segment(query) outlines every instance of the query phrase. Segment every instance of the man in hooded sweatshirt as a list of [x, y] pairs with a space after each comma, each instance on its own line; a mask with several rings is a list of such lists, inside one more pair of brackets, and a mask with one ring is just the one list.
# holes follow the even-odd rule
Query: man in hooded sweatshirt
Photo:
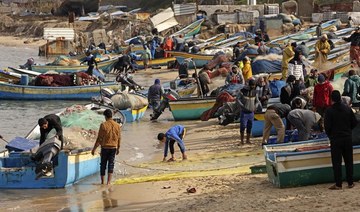
[[[325, 110], [331, 106], [331, 94], [333, 90], [333, 87], [323, 74], [318, 75], [318, 83], [314, 86], [313, 103], [313, 107], [315, 107], [317, 112], [323, 117], [324, 117]], [[323, 129], [323, 125], [324, 125], [323, 121], [321, 121], [321, 129]]]
[[350, 70], [348, 75], [349, 75], [348, 79], [345, 81], [343, 93], [342, 95], [344, 96], [348, 96], [350, 97], [352, 102], [352, 106], [356, 107], [360, 107], [360, 101], [357, 97], [358, 91], [360, 84], [360, 77], [357, 75], [356, 75], [354, 70]]
[[291, 111], [290, 111], [287, 117], [290, 122], [298, 131], [298, 141], [304, 141], [308, 140], [311, 136], [311, 129], [318, 123], [321, 118], [320, 114], [319, 113], [304, 109], [295, 109]]
[[336, 90], [334, 90], [331, 95], [332, 102], [332, 106], [326, 111], [325, 116], [325, 131], [328, 136], [330, 140], [331, 156], [335, 182], [329, 189], [336, 190], [342, 189], [342, 158], [344, 158], [345, 167], [346, 171], [346, 180], [348, 184], [348, 188], [354, 187], [353, 176], [353, 158], [352, 135], [352, 129], [354, 129], [357, 124], [357, 121], [354, 114], [352, 110], [349, 106], [342, 103], [340, 92]]
[[229, 72], [226, 78], [225, 83], [226, 84], [245, 84], [245, 81], [242, 73], [236, 65], [233, 65], [231, 69], [231, 72]]

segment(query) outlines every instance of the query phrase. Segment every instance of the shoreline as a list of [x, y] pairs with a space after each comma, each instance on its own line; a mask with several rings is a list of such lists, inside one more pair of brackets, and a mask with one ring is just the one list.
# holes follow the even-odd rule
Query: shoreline
[[[22, 47], [26, 46], [31, 47], [39, 47], [42, 45], [46, 44], [46, 40], [42, 40], [41, 38], [30, 38], [11, 36], [0, 36], [0, 45], [4, 46], [13, 47]], [[26, 43], [27, 42], [29, 43]]]

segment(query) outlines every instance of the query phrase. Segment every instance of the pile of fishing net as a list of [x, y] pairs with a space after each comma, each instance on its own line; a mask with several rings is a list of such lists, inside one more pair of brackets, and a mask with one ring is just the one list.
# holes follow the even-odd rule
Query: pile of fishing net
[[93, 146], [95, 142], [97, 137], [97, 133], [101, 123], [105, 121], [104, 116], [100, 113], [88, 109], [84, 106], [79, 105], [75, 105], [68, 108], [66, 108], [64, 112], [60, 114], [63, 130], [64, 140], [65, 144], [64, 149], [79, 149]]
[[117, 93], [111, 97], [111, 101], [113, 102], [113, 106], [118, 109], [121, 110], [125, 110], [130, 108], [135, 110], [143, 108], [148, 105], [148, 101], [146, 97], [138, 94], [126, 93]]
[[76, 59], [72, 59], [66, 56], [59, 56], [49, 65], [64, 66], [78, 66], [80, 65], [80, 61]]

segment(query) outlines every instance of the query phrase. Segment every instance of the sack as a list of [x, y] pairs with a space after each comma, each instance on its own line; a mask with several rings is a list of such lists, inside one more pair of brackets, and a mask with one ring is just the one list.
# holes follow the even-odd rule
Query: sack
[[280, 96], [281, 88], [285, 86], [286, 84], [286, 82], [281, 80], [272, 80], [274, 81], [270, 81], [269, 86], [271, 90], [272, 94], [272, 98], [275, 98]]

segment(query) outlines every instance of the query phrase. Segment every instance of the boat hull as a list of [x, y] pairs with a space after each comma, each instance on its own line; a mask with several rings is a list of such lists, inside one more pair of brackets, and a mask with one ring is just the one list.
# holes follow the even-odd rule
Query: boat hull
[[[168, 65], [169, 62], [173, 62], [177, 60], [175, 59], [177, 58], [171, 57], [167, 58], [160, 58], [152, 60], [149, 60], [149, 66], [164, 66]], [[136, 63], [140, 69], [143, 69], [144, 68], [143, 61], [136, 61]]]
[[138, 121], [142, 118], [144, 117], [146, 110], [148, 106], [146, 106], [140, 109], [132, 109], [124, 110], [120, 110], [125, 116], [127, 124], [133, 122]]
[[[33, 65], [32, 67], [32, 71], [38, 72], [41, 73], [45, 73], [49, 71], [55, 71], [61, 73], [72, 73], [87, 70], [88, 68], [88, 66], [87, 65], [75, 66], [61, 66], [43, 65]], [[109, 60], [101, 62], [98, 63], [98, 68], [102, 70], [103, 72], [108, 73], [113, 69], [115, 65], [118, 60], [118, 58], [114, 58]]]
[[175, 121], [184, 120], [199, 120], [203, 112], [213, 107], [216, 101], [215, 97], [214, 99], [184, 99], [180, 100], [172, 101], [169, 102], [170, 108]]
[[[312, 141], [273, 145], [265, 146], [266, 167], [269, 179], [274, 185], [281, 188], [302, 186], [334, 182], [330, 148], [300, 152], [284, 152], [284, 148], [291, 148], [295, 150], [296, 146], [301, 147], [301, 145], [315, 146], [316, 145], [328, 145], [330, 141], [322, 140], [318, 141]], [[360, 146], [354, 146], [353, 152], [354, 162], [354, 180], [356, 181], [360, 179]], [[278, 151], [272, 149], [273, 147], [278, 148]], [[343, 173], [345, 173], [345, 169], [343, 164]], [[344, 179], [345, 181], [345, 175], [343, 175]]]
[[54, 87], [46, 86], [33, 86], [17, 85], [5, 83], [0, 83], [0, 99], [15, 100], [91, 100], [92, 97], [99, 95], [101, 88], [109, 88], [117, 91], [120, 86], [115, 83], [106, 83], [101, 85], [79, 86]]
[[[99, 155], [92, 156], [90, 151], [71, 154], [72, 153], [61, 151], [58, 156], [58, 165], [54, 168], [54, 172], [53, 176], [40, 178], [41, 179], [36, 180], [35, 168], [36, 164], [32, 162], [30, 156], [32, 155], [28, 153], [12, 153], [7, 157], [0, 158], [0, 188], [5, 189], [37, 189], [62, 188], [71, 185], [89, 176], [99, 172], [100, 166], [100, 159]], [[11, 167], [13, 168], [7, 168], [6, 166]]]

